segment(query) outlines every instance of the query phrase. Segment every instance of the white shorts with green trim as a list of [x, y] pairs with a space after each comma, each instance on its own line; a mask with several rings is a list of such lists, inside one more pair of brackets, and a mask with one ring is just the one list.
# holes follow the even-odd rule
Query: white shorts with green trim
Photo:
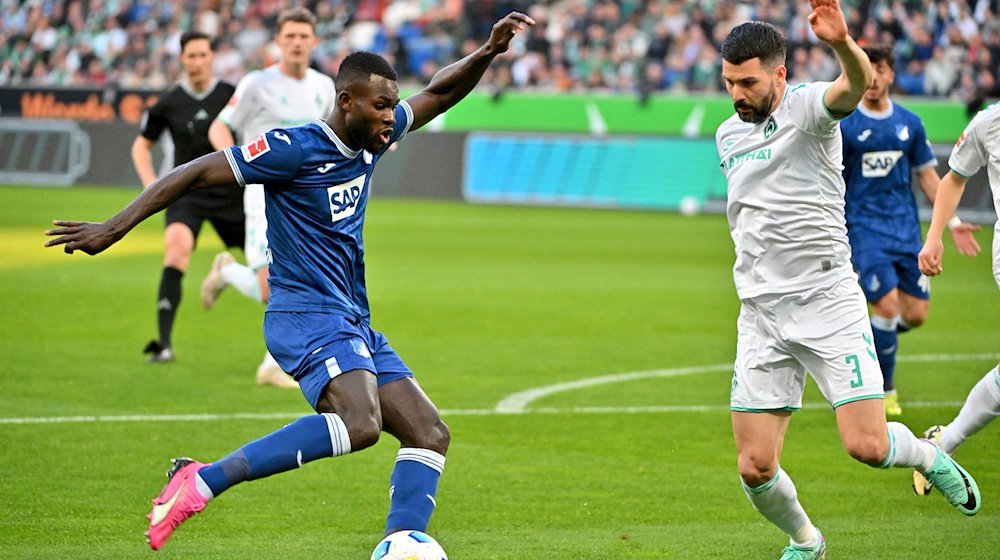
[[769, 295], [743, 300], [739, 318], [737, 351], [731, 394], [731, 409], [735, 411], [759, 412], [777, 410], [797, 410], [801, 407], [806, 373], [810, 374], [825, 397], [834, 408], [846, 403], [866, 399], [883, 398], [883, 380], [874, 345], [865, 297], [855, 278], [848, 277], [823, 287], [787, 294]]

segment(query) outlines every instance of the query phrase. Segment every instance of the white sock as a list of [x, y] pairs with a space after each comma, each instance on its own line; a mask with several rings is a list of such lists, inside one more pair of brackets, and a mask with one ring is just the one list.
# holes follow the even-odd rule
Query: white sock
[[236, 290], [248, 297], [258, 302], [262, 301], [257, 274], [254, 270], [245, 265], [238, 263], [231, 263], [221, 268], [221, 275], [229, 285], [233, 286]]
[[976, 385], [969, 394], [958, 415], [940, 434], [940, 443], [943, 450], [950, 454], [964, 441], [988, 424], [1000, 414], [1000, 373], [996, 366], [986, 374]]
[[882, 468], [897, 467], [916, 469], [925, 472], [929, 471], [933, 465], [934, 459], [936, 454], [934, 445], [919, 439], [903, 424], [898, 422], [887, 423], [889, 439], [889, 453], [881, 465]]
[[260, 367], [276, 367], [280, 368], [280, 366], [270, 352], [266, 351], [262, 362]]
[[776, 474], [770, 481], [756, 488], [751, 488], [744, 482], [743, 487], [746, 494], [753, 507], [772, 523], [789, 536], [792, 544], [806, 548], [812, 548], [818, 545], [818, 532], [799, 502], [797, 498], [797, 493], [794, 485], [790, 478], [779, 466]]
[[214, 498], [214, 494], [212, 491], [199, 474], [195, 474], [195, 482], [196, 488], [201, 495], [208, 501], [212, 500]]

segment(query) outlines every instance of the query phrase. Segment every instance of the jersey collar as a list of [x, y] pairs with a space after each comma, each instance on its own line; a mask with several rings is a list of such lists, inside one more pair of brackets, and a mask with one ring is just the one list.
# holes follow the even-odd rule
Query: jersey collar
[[350, 159], [356, 159], [362, 150], [354, 150], [348, 147], [336, 134], [325, 121], [319, 120], [315, 121], [325, 133], [328, 137], [336, 146], [338, 150], [346, 157]]
[[890, 118], [894, 112], [894, 105], [890, 100], [888, 109], [884, 111], [873, 111], [866, 108], [863, 104], [859, 103], [857, 107], [857, 110], [867, 117], [878, 120], [884, 120]]
[[214, 78], [211, 80], [206, 89], [202, 92], [196, 92], [191, 85], [188, 79], [184, 76], [179, 82], [180, 87], [191, 97], [199, 101], [205, 99], [213, 92], [218, 82], [218, 80]]

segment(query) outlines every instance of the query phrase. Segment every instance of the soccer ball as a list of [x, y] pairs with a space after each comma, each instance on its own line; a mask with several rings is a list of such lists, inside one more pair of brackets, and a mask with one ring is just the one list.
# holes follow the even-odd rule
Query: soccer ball
[[683, 216], [693, 216], [699, 214], [701, 207], [701, 202], [694, 196], [684, 196], [679, 202], [679, 210]]
[[423, 532], [414, 530], [407, 530], [394, 533], [384, 538], [376, 547], [371, 556], [371, 560], [447, 560], [447, 554], [435, 539]]

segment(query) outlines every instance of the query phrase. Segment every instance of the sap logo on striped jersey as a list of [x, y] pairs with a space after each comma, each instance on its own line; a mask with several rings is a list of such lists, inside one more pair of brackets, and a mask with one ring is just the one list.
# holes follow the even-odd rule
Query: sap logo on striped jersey
[[347, 218], [353, 216], [362, 197], [364, 191], [365, 179], [365, 174], [344, 183], [327, 188], [328, 198], [330, 203], [331, 221], [336, 222]]
[[904, 154], [902, 150], [891, 150], [887, 151], [867, 152], [862, 155], [862, 177], [884, 177], [889, 174]]

